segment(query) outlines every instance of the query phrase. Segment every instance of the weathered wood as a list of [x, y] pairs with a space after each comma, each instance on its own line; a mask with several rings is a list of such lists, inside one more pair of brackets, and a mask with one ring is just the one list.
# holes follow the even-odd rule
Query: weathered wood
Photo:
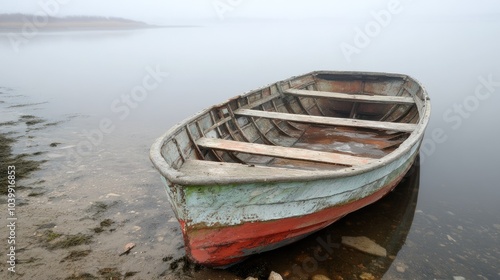
[[220, 162], [201, 160], [187, 160], [182, 166], [179, 171], [187, 176], [204, 178], [208, 177], [221, 178], [219, 177], [230, 178], [240, 178], [252, 173], [252, 176], [259, 177], [272, 178], [285, 175], [290, 176], [297, 176], [310, 174], [310, 173], [315, 171], [276, 167], [258, 166], [236, 163]]
[[220, 139], [208, 138], [203, 137], [196, 141], [197, 145], [208, 148], [245, 153], [275, 157], [309, 161], [343, 165], [354, 166], [366, 164], [372, 161], [372, 158], [359, 157], [330, 152], [326, 152], [297, 148], [267, 145]]
[[234, 114], [252, 117], [258, 117], [291, 121], [307, 123], [311, 123], [329, 125], [341, 126], [358, 127], [382, 130], [389, 130], [405, 132], [412, 132], [416, 128], [417, 124], [401, 123], [383, 122], [363, 120], [329, 117], [294, 114], [273, 112], [256, 110], [242, 109], [237, 110]]
[[346, 101], [378, 103], [403, 104], [414, 104], [415, 102], [412, 97], [392, 96], [374, 95], [351, 94], [345, 93], [334, 92], [318, 91], [307, 90], [291, 89], [287, 89], [283, 93], [299, 96], [309, 97], [316, 98], [329, 98]]
[[243, 106], [240, 108], [251, 109], [261, 105], [265, 103], [273, 100], [280, 97], [280, 95], [279, 93], [275, 93], [262, 98], [262, 99], [256, 101]]

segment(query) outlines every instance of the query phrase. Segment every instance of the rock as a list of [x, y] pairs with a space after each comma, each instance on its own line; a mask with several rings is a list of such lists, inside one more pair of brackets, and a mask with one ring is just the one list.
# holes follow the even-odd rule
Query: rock
[[322, 275], [317, 274], [319, 275], [314, 275], [312, 278], [312, 280], [332, 280], [326, 276]]
[[377, 256], [386, 257], [387, 253], [386, 249], [377, 244], [373, 241], [367, 237], [364, 236], [356, 237], [343, 236], [341, 242], [342, 244], [347, 246], [369, 254]]
[[135, 243], [127, 243], [124, 247], [124, 251], [119, 255], [121, 256], [129, 253], [136, 245]]
[[453, 276], [453, 280], [466, 280], [466, 278], [461, 276]]
[[121, 195], [114, 193], [108, 193], [106, 196], [107, 198], [112, 197], [120, 197]]
[[282, 276], [279, 274], [273, 271], [272, 270], [269, 276], [268, 280], [283, 280]]
[[399, 273], [404, 273], [408, 267], [405, 263], [399, 262], [401, 263], [397, 263], [396, 266], [396, 271], [401, 272]]
[[457, 242], [454, 238], [449, 235], [447, 235], [447, 239], [450, 241]]
[[430, 215], [427, 215], [427, 217], [434, 221], [438, 221], [438, 218], [436, 216], [432, 215], [428, 214]]
[[256, 278], [252, 277], [248, 276], [250, 277], [245, 278], [245, 280], [259, 280]]
[[359, 277], [361, 278], [359, 279], [366, 280], [375, 280], [375, 278], [372, 274], [367, 272], [363, 272]]

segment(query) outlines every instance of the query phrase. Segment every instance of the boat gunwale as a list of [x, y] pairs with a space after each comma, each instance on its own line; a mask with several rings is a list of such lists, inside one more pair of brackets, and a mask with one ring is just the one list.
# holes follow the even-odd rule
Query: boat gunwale
[[[305, 74], [294, 76], [284, 80], [275, 82], [230, 98], [223, 102], [209, 107], [187, 118], [168, 129], [164, 134], [155, 140], [150, 149], [150, 158], [153, 164], [163, 177], [164, 177], [171, 183], [179, 185], [219, 185], [253, 183], [265, 183], [306, 181], [355, 176], [373, 170], [397, 160], [401, 155], [406, 153], [423, 138], [424, 133], [430, 118], [431, 108], [429, 96], [424, 86], [416, 79], [408, 75], [392, 73], [378, 72], [334, 71], [321, 70], [310, 72]], [[247, 176], [236, 178], [219, 177], [215, 178], [211, 177], [201, 178], [198, 176], [189, 176], [177, 170], [167, 163], [161, 152], [163, 146], [171, 136], [175, 134], [200, 117], [214, 109], [222, 106], [233, 100], [246, 96], [254, 92], [265, 89], [273, 85], [279, 84], [297, 79], [302, 77], [319, 75], [317, 74], [326, 74], [350, 76], [361, 76], [384, 77], [406, 79], [415, 83], [420, 87], [423, 99], [421, 103], [422, 108], [418, 108], [421, 115], [416, 127], [406, 140], [395, 150], [382, 158], [374, 160], [368, 164], [343, 168], [336, 170], [331, 170], [311, 171], [306, 175], [302, 174], [295, 176], [284, 176], [276, 175], [271, 178], [253, 177], [251, 174]], [[414, 99], [420, 99], [416, 93], [411, 93]], [[417, 108], [421, 102], [414, 102]]]

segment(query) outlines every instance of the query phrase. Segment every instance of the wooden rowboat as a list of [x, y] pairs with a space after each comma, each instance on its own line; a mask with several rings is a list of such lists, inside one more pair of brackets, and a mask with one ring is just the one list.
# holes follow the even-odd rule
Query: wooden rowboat
[[273, 249], [293, 242], [329, 225], [347, 214], [376, 201], [393, 189], [411, 166], [417, 155], [430, 115], [431, 106], [428, 95], [420, 83], [407, 75], [380, 73], [317, 71], [275, 83], [233, 98], [221, 104], [213, 106], [176, 125], [154, 142], [149, 157], [162, 176], [170, 202], [182, 229], [187, 255], [193, 261], [207, 266], [224, 267], [239, 261], [249, 255]]

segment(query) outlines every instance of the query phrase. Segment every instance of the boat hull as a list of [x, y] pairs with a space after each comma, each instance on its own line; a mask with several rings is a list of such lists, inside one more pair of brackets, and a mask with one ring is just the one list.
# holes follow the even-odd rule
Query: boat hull
[[162, 175], [169, 201], [181, 226], [187, 256], [194, 262], [213, 267], [226, 267], [250, 255], [270, 250], [293, 242], [327, 226], [346, 215], [378, 200], [393, 189], [409, 169], [417, 156], [430, 115], [430, 99], [422, 85], [407, 75], [381, 73], [316, 71], [262, 87], [212, 106], [173, 126], [151, 146], [150, 157], [154, 165]]
[[379, 200], [389, 192], [399, 183], [411, 166], [418, 152], [420, 141], [409, 152], [393, 162], [370, 172], [346, 178], [308, 182], [289, 182], [253, 185], [203, 186], [189, 186], [167, 185], [167, 191], [172, 204], [176, 206], [178, 219], [183, 233], [187, 255], [193, 261], [207, 266], [223, 268], [240, 261], [253, 254], [264, 252], [292, 243], [329, 225], [346, 215]]

